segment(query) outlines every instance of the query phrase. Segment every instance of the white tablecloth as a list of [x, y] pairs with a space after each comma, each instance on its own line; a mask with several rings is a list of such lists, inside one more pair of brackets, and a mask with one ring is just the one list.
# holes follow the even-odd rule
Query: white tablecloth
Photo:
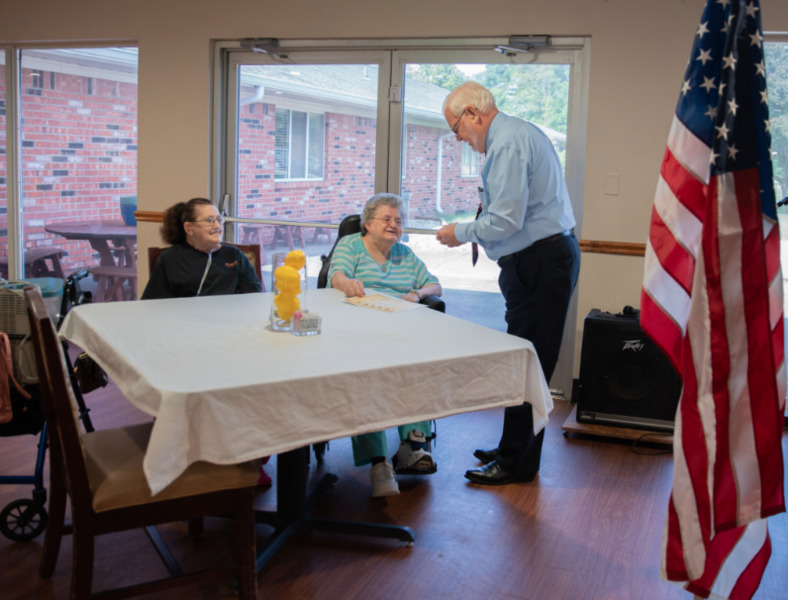
[[554, 405], [531, 342], [424, 308], [390, 313], [349, 305], [337, 290], [308, 290], [308, 309], [323, 316], [322, 335], [301, 337], [267, 328], [271, 293], [198, 298], [93, 304], [76, 307], [68, 315], [59, 334], [85, 350], [101, 365], [131, 403], [156, 418], [144, 466], [153, 494], [164, 488], [190, 464], [198, 460], [227, 464], [286, 451], [316, 442], [373, 431], [408, 422], [433, 419], [464, 412], [529, 402], [534, 406], [535, 430], [543, 428]]

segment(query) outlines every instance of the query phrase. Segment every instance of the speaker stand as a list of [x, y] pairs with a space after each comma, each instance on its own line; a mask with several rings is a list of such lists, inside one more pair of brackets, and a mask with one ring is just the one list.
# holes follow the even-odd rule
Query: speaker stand
[[630, 440], [637, 440], [641, 438], [645, 441], [651, 443], [668, 445], [672, 446], [673, 442], [673, 436], [669, 434], [654, 431], [596, 424], [588, 424], [578, 422], [576, 417], [577, 409], [577, 405], [575, 404], [562, 427], [566, 438], [573, 433], [603, 437]]

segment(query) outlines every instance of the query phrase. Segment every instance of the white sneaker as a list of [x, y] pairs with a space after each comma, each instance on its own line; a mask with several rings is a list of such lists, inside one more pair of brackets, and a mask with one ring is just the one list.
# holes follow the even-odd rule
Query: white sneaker
[[409, 434], [408, 439], [402, 440], [398, 452], [393, 458], [393, 463], [396, 473], [407, 474], [430, 474], [437, 471], [437, 466], [432, 456], [426, 449], [427, 445], [425, 436], [423, 432], [414, 429]]
[[372, 465], [370, 472], [370, 479], [372, 487], [372, 497], [381, 497], [397, 495], [400, 494], [392, 465], [386, 461]]

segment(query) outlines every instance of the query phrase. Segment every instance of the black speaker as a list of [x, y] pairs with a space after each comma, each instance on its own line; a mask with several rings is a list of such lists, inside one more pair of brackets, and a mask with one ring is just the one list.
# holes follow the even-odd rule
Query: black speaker
[[682, 386], [681, 380], [666, 357], [643, 332], [639, 323], [639, 311], [626, 306], [623, 313], [613, 314], [592, 309], [585, 319], [577, 394], [577, 422], [672, 432]]

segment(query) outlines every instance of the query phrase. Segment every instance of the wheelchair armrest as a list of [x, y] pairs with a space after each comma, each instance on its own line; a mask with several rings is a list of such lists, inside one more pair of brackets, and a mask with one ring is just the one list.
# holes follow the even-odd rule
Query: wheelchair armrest
[[425, 305], [429, 308], [441, 312], [445, 313], [445, 303], [439, 296], [435, 295], [428, 295], [421, 298], [420, 303]]

